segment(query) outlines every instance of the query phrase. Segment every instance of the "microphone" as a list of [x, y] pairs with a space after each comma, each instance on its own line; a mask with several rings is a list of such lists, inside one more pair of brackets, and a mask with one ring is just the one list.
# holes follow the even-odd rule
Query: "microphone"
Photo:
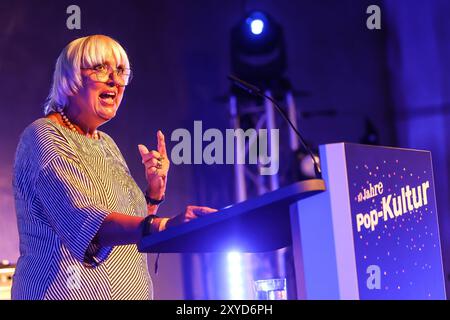
[[237, 86], [251, 94], [267, 99], [272, 102], [275, 107], [275, 109], [279, 112], [295, 133], [299, 139], [299, 140], [305, 149], [311, 157], [313, 162], [315, 174], [317, 179], [322, 179], [322, 176], [320, 167], [318, 164], [312, 151], [305, 141], [303, 137], [296, 127], [293, 124], [289, 118], [276, 100], [269, 96], [263, 93], [263, 91], [254, 85], [247, 82], [229, 73], [228, 78], [230, 80]]

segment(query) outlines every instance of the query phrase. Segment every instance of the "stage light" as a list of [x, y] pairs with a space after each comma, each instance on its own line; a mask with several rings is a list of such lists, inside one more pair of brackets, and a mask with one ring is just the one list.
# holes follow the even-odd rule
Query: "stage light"
[[230, 298], [233, 300], [239, 300], [244, 299], [244, 284], [242, 270], [242, 258], [240, 252], [229, 252], [227, 256], [228, 268], [228, 276], [229, 282]]
[[265, 28], [265, 22], [268, 21], [268, 20], [265, 14], [261, 12], [257, 11], [252, 13], [251, 13], [246, 20], [247, 25], [250, 27], [250, 30], [253, 35], [261, 35], [263, 32]]
[[235, 25], [231, 31], [231, 56], [232, 72], [249, 81], [252, 81], [259, 85], [282, 77], [286, 68], [286, 64], [284, 38], [281, 26], [267, 13], [260, 11], [253, 11], [245, 16]]
[[261, 20], [257, 19], [252, 21], [251, 21], [250, 25], [251, 29], [251, 31], [254, 35], [258, 35], [261, 34], [264, 28], [264, 22]]

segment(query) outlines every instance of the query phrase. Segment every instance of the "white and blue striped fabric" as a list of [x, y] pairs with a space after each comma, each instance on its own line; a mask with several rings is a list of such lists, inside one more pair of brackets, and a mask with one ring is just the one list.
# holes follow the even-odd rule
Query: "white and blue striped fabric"
[[17, 148], [14, 166], [13, 183], [20, 243], [20, 254], [13, 279], [12, 299], [153, 299], [153, 286], [148, 272], [146, 255], [138, 252], [136, 245], [108, 247], [100, 247], [92, 241], [106, 216], [111, 212], [119, 212], [125, 214], [144, 217], [147, 213], [146, 201], [142, 192], [133, 179], [123, 157], [115, 143], [107, 134], [100, 132], [100, 140], [91, 139], [57, 124], [46, 118], [42, 118], [35, 121], [24, 130]]

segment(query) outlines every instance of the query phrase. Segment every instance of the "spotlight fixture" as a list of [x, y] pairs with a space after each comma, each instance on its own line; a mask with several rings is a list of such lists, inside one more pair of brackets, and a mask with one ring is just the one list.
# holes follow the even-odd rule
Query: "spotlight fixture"
[[232, 28], [231, 35], [231, 64], [232, 72], [243, 78], [263, 86], [272, 80], [282, 78], [286, 68], [286, 59], [284, 38], [281, 26], [269, 15], [261, 11], [252, 11], [243, 18]]
[[260, 35], [264, 32], [265, 21], [267, 21], [266, 17], [263, 13], [259, 12], [252, 12], [254, 13], [250, 14], [246, 20], [247, 25], [250, 27], [250, 30], [253, 35]]

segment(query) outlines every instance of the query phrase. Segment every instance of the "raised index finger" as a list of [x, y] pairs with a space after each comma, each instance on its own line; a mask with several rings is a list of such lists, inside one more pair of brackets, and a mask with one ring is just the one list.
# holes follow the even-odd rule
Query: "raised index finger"
[[165, 142], [165, 138], [163, 134], [160, 130], [158, 130], [157, 135], [158, 141], [158, 145], [157, 147], [158, 151], [163, 157], [167, 157], [166, 147]]

